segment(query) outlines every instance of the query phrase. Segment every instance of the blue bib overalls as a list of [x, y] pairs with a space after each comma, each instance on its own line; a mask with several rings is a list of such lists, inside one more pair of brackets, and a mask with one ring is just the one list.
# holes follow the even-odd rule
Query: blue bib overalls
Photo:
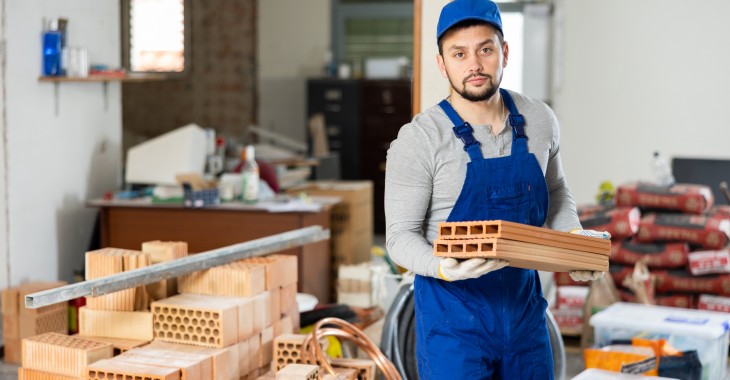
[[[547, 304], [543, 296], [537, 271], [506, 267], [475, 279], [450, 282], [430, 277], [417, 276], [415, 282], [416, 322], [416, 347], [420, 379], [520, 379], [553, 380], [553, 363], [545, 315]], [[503, 220], [541, 227], [545, 222], [548, 205], [548, 192], [544, 176], [535, 156], [528, 152], [524, 118], [518, 111], [509, 92], [500, 88], [503, 101], [510, 113], [509, 120], [513, 134], [511, 156], [488, 159], [483, 158], [479, 142], [474, 139], [472, 126], [463, 122], [447, 100], [439, 104], [454, 124], [454, 132], [464, 143], [464, 147], [470, 158], [463, 187], [447, 221]]]

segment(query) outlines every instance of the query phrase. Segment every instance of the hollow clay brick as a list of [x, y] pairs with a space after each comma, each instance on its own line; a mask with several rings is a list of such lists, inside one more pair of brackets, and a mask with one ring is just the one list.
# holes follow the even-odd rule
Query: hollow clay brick
[[187, 293], [226, 296], [250, 297], [262, 293], [265, 289], [266, 268], [264, 264], [255, 263], [243, 261], [235, 262], [215, 267], [181, 276], [178, 281], [178, 288], [181, 293]]
[[48, 332], [53, 332], [63, 334], [68, 334], [68, 310], [64, 308], [42, 314], [34, 315], [20, 316], [19, 329], [19, 337], [24, 338], [33, 336]]
[[266, 290], [270, 290], [279, 287], [281, 287], [298, 282], [298, 276], [297, 257], [292, 255], [274, 254], [272, 255], [250, 258], [243, 260], [243, 262], [250, 263], [259, 263], [265, 265], [266, 271]]
[[16, 314], [17, 315], [3, 315], [3, 338], [8, 339], [8, 338], [13, 339], [20, 339], [20, 316]]
[[1, 292], [2, 301], [2, 315], [27, 315], [34, 316], [56, 311], [61, 309], [66, 310], [66, 303], [59, 303], [35, 309], [30, 309], [25, 307], [25, 296], [34, 293], [63, 286], [67, 284], [66, 282], [33, 282], [5, 289]]
[[297, 303], [296, 299], [297, 291], [297, 283], [292, 283], [281, 288], [281, 293], [280, 302], [281, 304], [280, 309], [283, 314], [289, 311], [297, 308]]
[[245, 302], [240, 298], [232, 297], [207, 296], [191, 294], [182, 294], [152, 303], [153, 325], [155, 339], [168, 342], [199, 345], [210, 347], [226, 347], [239, 342], [239, 305]]
[[[149, 254], [138, 251], [110, 248], [86, 252], [86, 279], [90, 280], [144, 267], [150, 265], [151, 260]], [[123, 311], [146, 310], [149, 305], [149, 298], [144, 287], [142, 286], [95, 297], [87, 297], [87, 308], [99, 310], [114, 310]]]
[[30, 369], [20, 367], [18, 370], [18, 380], [80, 380], [80, 378], [67, 376], [46, 372]]
[[335, 358], [331, 360], [331, 365], [334, 367], [346, 368], [350, 368], [354, 369], [358, 371], [358, 380], [375, 380], [376, 368], [374, 361], [367, 359], [343, 358]]
[[7, 363], [20, 364], [22, 360], [22, 346], [20, 338], [4, 338], [4, 361]]
[[272, 361], [273, 357], [273, 329], [271, 326], [267, 326], [260, 334], [261, 344], [261, 349], [259, 357], [258, 366], [259, 368], [268, 367]]
[[272, 369], [278, 372], [280, 370], [289, 364], [301, 364], [302, 362], [301, 353], [302, 345], [307, 335], [297, 334], [284, 334], [274, 337], [273, 352]]
[[238, 344], [223, 348], [213, 348], [198, 346], [154, 341], [146, 346], [130, 350], [127, 354], [144, 355], [152, 355], [160, 357], [188, 359], [195, 359], [200, 360], [203, 367], [202, 373], [210, 373], [209, 378], [216, 380], [236, 380], [240, 377], [239, 364]]
[[94, 310], [84, 306], [79, 309], [79, 335], [83, 336], [102, 337], [150, 341], [154, 338], [153, 327], [153, 316], [151, 312], [141, 311], [132, 312], [128, 311], [100, 310]]
[[[149, 253], [152, 265], [185, 257], [188, 255], [188, 248], [186, 242], [163, 241], [156, 241], [144, 242], [142, 245], [142, 252]], [[169, 278], [145, 286], [148, 294], [152, 300], [158, 300], [170, 297], [177, 294], [177, 278]]]
[[151, 341], [147, 340], [141, 340], [122, 338], [115, 338], [95, 336], [83, 336], [84, 339], [91, 340], [107, 344], [111, 344], [114, 349], [114, 356], [118, 355], [124, 352], [140, 347], [147, 345]]
[[502, 221], [492, 221], [452, 222], [445, 222], [439, 223], [439, 240], [452, 240], [501, 238], [569, 249], [581, 250], [610, 256], [610, 240], [589, 237], [522, 224]]
[[180, 369], [174, 368], [169, 368], [152, 365], [129, 363], [111, 359], [101, 360], [90, 365], [86, 369], [86, 379], [91, 380], [126, 379], [132, 379], [139, 378], [147, 380], [181, 380], [181, 373]]
[[281, 370], [277, 372], [276, 379], [279, 380], [319, 380], [319, 367], [315, 365], [297, 364], [289, 364]]
[[106, 359], [112, 357], [113, 351], [112, 345], [89, 340], [74, 336], [70, 336], [54, 333], [47, 333], [22, 340], [22, 366], [26, 368], [73, 377], [85, 377], [85, 367], [99, 360]]

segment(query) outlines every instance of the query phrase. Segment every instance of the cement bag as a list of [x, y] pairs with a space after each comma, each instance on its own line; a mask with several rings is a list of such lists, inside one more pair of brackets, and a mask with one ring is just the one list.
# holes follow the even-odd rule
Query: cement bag
[[640, 243], [633, 241], [612, 242], [612, 251], [610, 261], [617, 264], [633, 265], [640, 261], [645, 262], [648, 267], [653, 268], [675, 268], [684, 267], [688, 264], [689, 246], [686, 242], [658, 243]]
[[[659, 306], [673, 307], [691, 309], [695, 309], [698, 302], [697, 295], [693, 294], [671, 293], [655, 293], [654, 298], [655, 304]], [[620, 299], [624, 302], [638, 303], [636, 295], [629, 290], [621, 288], [619, 291]]]
[[730, 233], [730, 220], [699, 215], [677, 214], [651, 214], [644, 216], [641, 220], [638, 233], [635, 238], [637, 242], [678, 241], [683, 241], [707, 249], [717, 249], [722, 248], [727, 244]]
[[682, 292], [700, 294], [708, 294], [726, 296], [730, 296], [730, 274], [697, 276], [694, 276], [685, 270], [656, 270], [652, 272], [655, 277], [655, 288], [657, 292]]
[[639, 209], [635, 207], [620, 207], [611, 210], [586, 213], [580, 217], [580, 222], [583, 228], [599, 231], [605, 231], [610, 233], [613, 241], [632, 237], [638, 230], [641, 215]]
[[711, 189], [705, 185], [687, 184], [676, 184], [670, 187], [666, 187], [645, 183], [633, 183], [624, 185], [618, 187], [616, 198], [616, 205], [626, 207], [639, 207], [643, 209], [656, 210], [678, 211], [684, 213], [701, 214], [709, 210], [713, 206], [714, 200]]
[[689, 253], [688, 258], [689, 268], [691, 273], [696, 276], [711, 274], [723, 274], [730, 273], [730, 248], [725, 248], [720, 250], [700, 251]]

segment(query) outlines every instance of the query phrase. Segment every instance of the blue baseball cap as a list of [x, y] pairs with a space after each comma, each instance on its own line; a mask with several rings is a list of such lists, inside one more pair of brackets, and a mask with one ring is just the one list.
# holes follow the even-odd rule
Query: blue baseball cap
[[493, 1], [487, 0], [454, 0], [444, 6], [440, 14], [437, 27], [437, 41], [449, 29], [458, 23], [467, 20], [478, 20], [483, 21], [492, 25], [502, 33], [502, 24], [500, 12], [498, 7]]

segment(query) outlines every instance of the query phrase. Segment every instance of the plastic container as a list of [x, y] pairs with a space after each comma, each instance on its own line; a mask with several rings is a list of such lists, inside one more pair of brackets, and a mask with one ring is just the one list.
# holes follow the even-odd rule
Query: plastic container
[[572, 379], [573, 380], [680, 380], [678, 379], [668, 378], [664, 377], [648, 376], [625, 374], [592, 368], [591, 369], [587, 369]]
[[656, 184], [660, 186], [664, 186], [669, 187], [675, 183], [675, 179], [672, 172], [671, 168], [669, 164], [656, 150], [653, 154], [652, 163], [652, 170]]
[[60, 32], [56, 30], [48, 30], [43, 33], [43, 76], [61, 76], [61, 48], [62, 50], [61, 42], [62, 36]]
[[647, 339], [666, 339], [668, 344], [681, 351], [697, 350], [702, 366], [702, 378], [708, 380], [725, 380], [726, 364], [728, 353], [728, 328], [730, 321], [730, 314], [706, 311], [625, 303], [616, 303], [596, 314], [589, 320], [594, 329], [595, 343], [597, 347], [603, 347], [619, 341], [625, 341], [635, 337], [641, 337]]

